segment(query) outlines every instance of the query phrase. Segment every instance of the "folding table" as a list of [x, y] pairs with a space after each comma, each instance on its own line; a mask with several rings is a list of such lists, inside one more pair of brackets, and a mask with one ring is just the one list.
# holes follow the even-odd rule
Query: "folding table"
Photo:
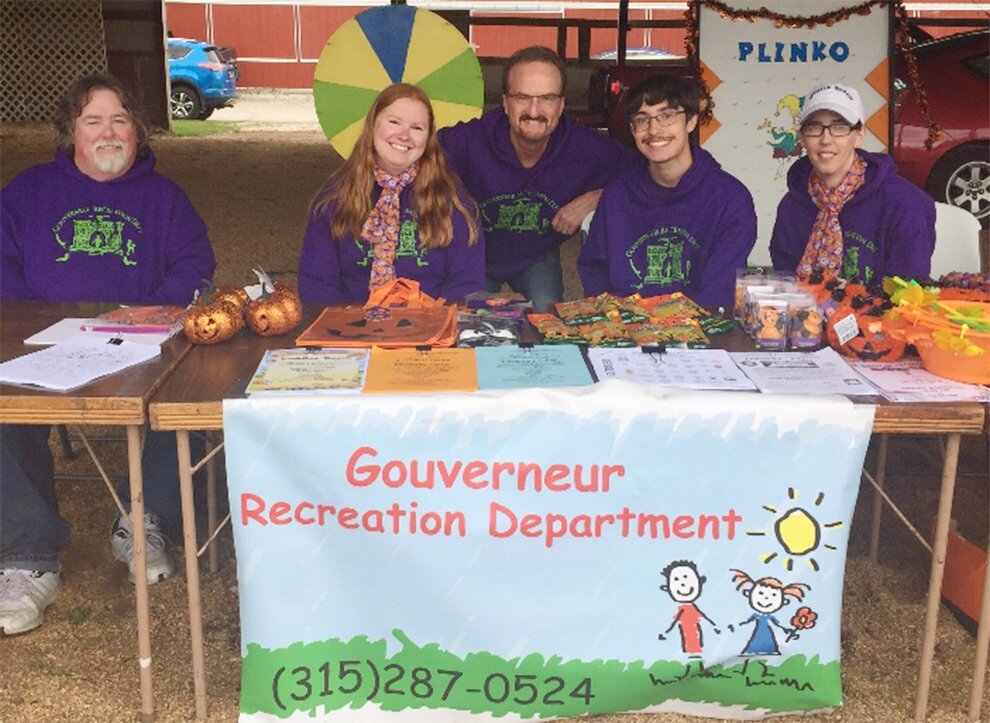
[[[121, 426], [126, 428], [128, 464], [131, 496], [131, 523], [136, 569], [145, 569], [146, 545], [142, 474], [141, 470], [142, 430], [147, 420], [147, 405], [155, 391], [178, 365], [192, 346], [181, 335], [163, 344], [160, 357], [65, 393], [0, 384], [0, 424], [71, 424]], [[69, 317], [90, 317], [111, 307], [106, 305], [27, 301], [23, 302], [5, 302], [0, 309], [0, 360], [6, 360], [39, 349], [22, 344], [25, 338], [61, 319]], [[154, 711], [148, 587], [147, 575], [138, 574], [135, 579], [136, 609], [138, 628], [138, 658], [143, 716], [150, 721]]]
[[[303, 322], [294, 333], [278, 337], [259, 337], [246, 330], [228, 342], [215, 346], [195, 347], [157, 393], [149, 406], [152, 429], [176, 431], [182, 492], [187, 575], [189, 579], [190, 610], [197, 719], [206, 718], [206, 690], [201, 629], [196, 532], [192, 503], [193, 498], [192, 475], [223, 447], [216, 447], [195, 464], [190, 460], [189, 431], [223, 431], [222, 401], [225, 395], [238, 392], [252, 376], [266, 349], [293, 347], [294, 337], [315, 318], [322, 308], [307, 307]], [[872, 398], [877, 404], [873, 433], [945, 434], [946, 450], [942, 474], [926, 608], [925, 629], [921, 647], [915, 717], [921, 721], [926, 715], [937, 628], [937, 621], [961, 434], [980, 434], [984, 430], [985, 408], [977, 403], [893, 404]], [[717, 337], [719, 343], [732, 350], [750, 349], [748, 340], [741, 332]]]

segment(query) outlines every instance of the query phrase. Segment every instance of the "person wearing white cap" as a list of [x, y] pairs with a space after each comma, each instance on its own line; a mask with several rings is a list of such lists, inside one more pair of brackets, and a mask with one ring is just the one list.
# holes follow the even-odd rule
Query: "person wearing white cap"
[[806, 279], [819, 269], [827, 277], [856, 278], [866, 284], [878, 283], [883, 276], [896, 275], [911, 278], [927, 278], [930, 272], [930, 259], [934, 246], [935, 201], [897, 174], [892, 158], [885, 154], [867, 152], [860, 148], [866, 137], [864, 106], [856, 89], [838, 82], [816, 86], [806, 95], [800, 118], [800, 135], [807, 155], [794, 163], [788, 173], [788, 191], [779, 204], [770, 246], [773, 268], [794, 272]]

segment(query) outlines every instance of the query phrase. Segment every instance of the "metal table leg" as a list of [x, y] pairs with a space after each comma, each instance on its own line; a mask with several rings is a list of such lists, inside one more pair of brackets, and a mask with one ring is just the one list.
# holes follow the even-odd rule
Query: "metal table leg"
[[961, 437], [959, 433], [946, 434], [946, 443], [935, 533], [933, 542], [932, 559], [928, 592], [924, 633], [922, 645], [919, 678], [915, 709], [915, 720], [924, 720], [927, 714], [929, 692], [937, 629], [937, 620], [940, 607], [941, 591], [946, 555], [949, 528]]
[[192, 466], [188, 431], [176, 431], [183, 528], [184, 551], [189, 610], [196, 720], [205, 720], [207, 716], [207, 704], [200, 584], [198, 561]]
[[127, 430], [127, 441], [131, 506], [130, 520], [135, 570], [135, 585], [139, 662], [142, 705], [141, 710], [142, 720], [149, 722], [153, 720], [154, 710], [150, 632], [150, 613], [146, 557], [146, 540], [143, 492], [143, 480], [141, 466], [142, 452], [141, 425], [128, 425]]

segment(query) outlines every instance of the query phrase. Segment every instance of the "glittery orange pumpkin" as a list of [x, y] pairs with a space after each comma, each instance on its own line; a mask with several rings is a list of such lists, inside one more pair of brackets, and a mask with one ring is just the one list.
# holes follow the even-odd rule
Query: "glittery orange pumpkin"
[[302, 318], [302, 309], [301, 302], [297, 293], [291, 286], [278, 282], [275, 291], [252, 302], [248, 305], [246, 312], [247, 323], [254, 332], [262, 336], [272, 336], [284, 334], [298, 325]]
[[202, 298], [187, 311], [183, 324], [183, 329], [186, 336], [193, 343], [210, 345], [220, 343], [233, 337], [243, 327], [243, 317], [239, 308], [233, 303], [223, 300], [217, 300], [207, 297]]
[[221, 287], [212, 294], [212, 299], [215, 301], [221, 300], [226, 301], [236, 306], [241, 314], [243, 315], [247, 307], [251, 300], [247, 292], [241, 287]]

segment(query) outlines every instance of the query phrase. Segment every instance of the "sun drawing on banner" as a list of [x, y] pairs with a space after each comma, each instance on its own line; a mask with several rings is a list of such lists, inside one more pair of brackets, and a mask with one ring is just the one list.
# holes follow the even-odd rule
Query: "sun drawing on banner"
[[[760, 561], [767, 564], [778, 557], [782, 557], [783, 567], [789, 571], [793, 570], [795, 558], [806, 558], [809, 567], [815, 571], [820, 569], [819, 563], [812, 554], [821, 548], [834, 551], [837, 547], [822, 541], [823, 531], [833, 531], [844, 526], [841, 521], [822, 524], [808, 511], [802, 507], [792, 506], [782, 513], [777, 507], [771, 504], [764, 504], [763, 508], [775, 516], [773, 531], [783, 551], [768, 551], [759, 556]], [[750, 536], [768, 536], [771, 532], [764, 530], [752, 530], [745, 533]], [[791, 503], [797, 499], [799, 493], [793, 488], [788, 488], [788, 499]], [[821, 506], [825, 496], [821, 491], [813, 501], [813, 507]]]

